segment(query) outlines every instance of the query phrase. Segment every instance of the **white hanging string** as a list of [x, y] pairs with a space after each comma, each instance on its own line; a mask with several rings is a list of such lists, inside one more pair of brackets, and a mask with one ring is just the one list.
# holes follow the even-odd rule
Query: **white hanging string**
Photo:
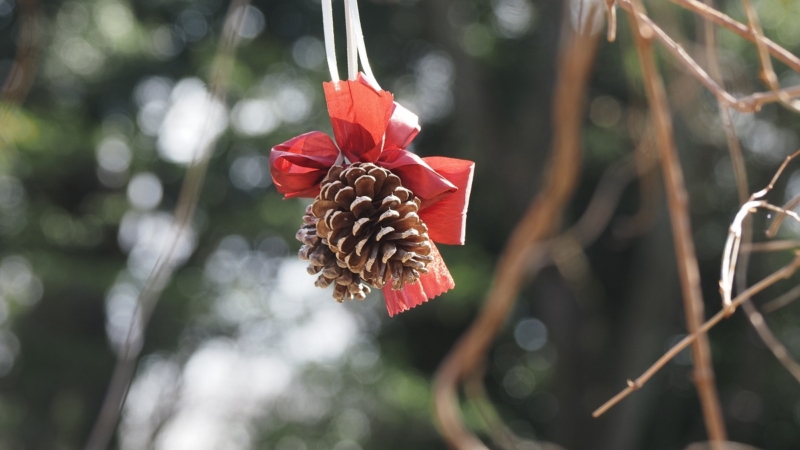
[[375, 87], [380, 88], [370, 66], [367, 55], [363, 33], [361, 25], [360, 17], [357, 0], [350, 0], [350, 8], [348, 8], [348, 15], [350, 16], [353, 23], [353, 32], [355, 35], [358, 54], [365, 74], [369, 81], [374, 84]]
[[327, 60], [332, 82], [339, 81], [338, 68], [336, 57], [334, 35], [333, 16], [331, 0], [322, 0], [321, 2], [323, 13], [323, 18], [324, 36]]
[[355, 26], [351, 12], [353, 0], [344, 0], [345, 10], [345, 16], [347, 43], [348, 80], [356, 80], [358, 73], [358, 64], [357, 41], [355, 30]]
[[[372, 71], [367, 55], [358, 6], [357, 0], [344, 0], [346, 25], [348, 72], [348, 79], [355, 80], [358, 75], [359, 59], [367, 80], [376, 87], [380, 88]], [[324, 36], [327, 61], [332, 81], [339, 81], [339, 77], [335, 46], [333, 17], [332, 0], [321, 0], [323, 15]]]

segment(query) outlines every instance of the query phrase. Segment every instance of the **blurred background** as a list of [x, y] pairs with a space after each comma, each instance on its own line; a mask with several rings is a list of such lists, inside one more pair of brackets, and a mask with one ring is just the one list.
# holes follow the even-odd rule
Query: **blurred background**
[[[477, 162], [465, 247], [440, 247], [458, 288], [423, 306], [389, 319], [380, 296], [338, 305], [326, 290], [317, 289], [295, 254], [301, 245], [294, 239], [307, 200], [283, 200], [271, 184], [267, 153], [272, 146], [310, 130], [330, 131], [321, 85], [327, 79], [319, 0], [255, 0], [244, 9], [227, 101], [209, 101], [207, 82], [228, 4], [222, 0], [0, 0], [0, 78], [11, 102], [25, 99], [19, 108], [4, 105], [0, 131], [0, 450], [82, 448], [97, 416], [120, 346], [135, 315], [136, 299], [164, 243], [176, 238], [180, 266], [152, 316], [138, 368], [112, 446], [120, 449], [421, 450], [446, 448], [435, 430], [431, 407], [431, 377], [442, 358], [478, 312], [504, 241], [541, 185], [552, 136], [551, 104], [561, 26], [575, 26], [589, 1], [501, 0], [409, 0], [360, 2], [366, 44], [377, 79], [404, 105], [419, 115], [423, 131], [413, 144], [416, 153], [469, 159]], [[565, 263], [546, 267], [527, 282], [504, 329], [489, 352], [485, 380], [490, 398], [509, 427], [521, 437], [554, 442], [568, 449], [681, 449], [706, 437], [687, 352], [678, 356], [644, 388], [598, 420], [589, 414], [686, 334], [668, 218], [658, 181], [625, 185], [609, 226], [585, 252], [566, 247]], [[676, 121], [676, 137], [691, 199], [692, 219], [708, 312], [717, 311], [720, 257], [729, 224], [740, 204], [715, 99], [658, 49]], [[769, 450], [800, 449], [800, 386], [772, 357], [740, 312], [710, 333], [718, 386], [731, 439]], [[565, 228], [580, 217], [606, 171], [628, 158], [640, 141], [647, 106], [629, 30], [622, 14], [616, 43], [601, 41], [586, 103], [581, 184], [565, 216]], [[744, 150], [752, 192], [764, 186], [785, 156], [800, 147], [798, 116], [772, 104], [755, 115], [734, 115]], [[218, 138], [191, 230], [177, 239], [170, 226], [184, 173], [202, 139]], [[740, 95], [762, 90], [754, 45], [721, 30], [719, 56], [728, 89]], [[800, 52], [800, 1], [762, 0], [755, 2], [767, 35], [794, 53]], [[700, 19], [669, 3], [649, 2], [650, 15], [704, 64]], [[800, 356], [800, 305], [790, 305], [767, 316], [767, 321], [793, 354]], [[761, 279], [792, 257], [787, 251], [755, 256], [750, 281]], [[772, 199], [778, 204], [800, 193], [800, 162], [781, 180]], [[486, 427], [470, 402], [464, 404], [465, 421], [481, 434]], [[777, 285], [756, 298], [760, 305], [792, 287], [797, 278]], [[739, 1], [727, 0], [719, 8], [745, 22]], [[800, 78], [776, 63], [783, 86], [800, 85]], [[24, 25], [31, 14], [37, 17], [35, 53]], [[334, 1], [336, 29], [345, 30], [342, 2]], [[787, 223], [781, 237], [797, 240], [800, 228]], [[19, 64], [33, 69], [21, 81], [10, 74]], [[764, 236], [764, 217], [758, 217], [755, 236]], [[344, 32], [339, 32], [339, 56], [344, 56]]]

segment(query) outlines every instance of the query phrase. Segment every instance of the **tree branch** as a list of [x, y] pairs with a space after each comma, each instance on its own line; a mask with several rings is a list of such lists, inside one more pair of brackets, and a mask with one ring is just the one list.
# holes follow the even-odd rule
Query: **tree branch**
[[[676, 256], [681, 283], [687, 326], [690, 333], [695, 334], [703, 321], [704, 309], [700, 283], [699, 270], [692, 237], [688, 205], [688, 195], [685, 188], [682, 171], [673, 139], [673, 127], [662, 79], [656, 67], [651, 44], [652, 36], [658, 34], [648, 23], [641, 20], [644, 15], [644, 9], [637, 1], [634, 5], [634, 13], [628, 15], [641, 65], [646, 92], [651, 110], [656, 138], [656, 144], [661, 162], [672, 226]], [[707, 337], [701, 336], [692, 345], [692, 351], [694, 367], [694, 381], [698, 391], [710, 440], [719, 442], [726, 440], [726, 432], [716, 389], [709, 345]]]
[[[598, 35], [572, 32], [569, 15], [565, 14], [562, 43], [558, 64], [558, 80], [554, 101], [554, 137], [549, 176], [542, 191], [534, 200], [510, 237], [496, 267], [493, 283], [480, 314], [446, 357], [436, 373], [434, 384], [434, 406], [440, 432], [450, 447], [459, 450], [487, 449], [485, 445], [464, 427], [458, 405], [457, 385], [483, 362], [489, 346], [504, 323], [522, 284], [530, 254], [536, 244], [552, 234], [558, 225], [563, 211], [576, 186], [581, 165], [580, 132], [584, 116], [586, 87], [595, 53]], [[589, 22], [599, 11], [595, 8], [591, 13]]]

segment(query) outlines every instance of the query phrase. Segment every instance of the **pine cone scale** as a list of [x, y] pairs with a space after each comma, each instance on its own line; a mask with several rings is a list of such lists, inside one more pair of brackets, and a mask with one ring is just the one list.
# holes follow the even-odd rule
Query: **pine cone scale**
[[337, 230], [347, 228], [352, 228], [355, 222], [355, 216], [353, 213], [338, 211], [337, 210], [326, 219], [326, 225], [332, 230]]
[[336, 202], [327, 200], [320, 201], [316, 201], [311, 205], [312, 211], [313, 216], [317, 218], [324, 216], [325, 212], [332, 209], [336, 207]]
[[353, 233], [356, 234], [361, 234], [362, 230], [362, 228], [370, 222], [370, 218], [361, 218], [356, 221], [353, 226]]
[[[400, 207], [401, 203], [400, 199], [393, 195], [385, 197], [382, 201], [381, 208], [388, 208], [397, 210]], [[399, 209], [398, 212], [402, 212]]]
[[366, 197], [370, 199], [374, 198], [374, 188], [376, 183], [376, 179], [372, 176], [367, 174], [360, 177], [356, 180], [355, 189], [356, 195], [360, 197]]
[[382, 213], [378, 218], [376, 222], [376, 223], [380, 223], [386, 221], [399, 218], [401, 217], [399, 212], [395, 210], [389, 209]]
[[360, 196], [355, 199], [350, 205], [350, 209], [356, 217], [362, 217], [373, 210], [372, 199], [366, 196]]
[[350, 186], [347, 186], [336, 192], [334, 196], [333, 196], [335, 203], [341, 207], [350, 209], [348, 208], [356, 198], [356, 194], [354, 189]]

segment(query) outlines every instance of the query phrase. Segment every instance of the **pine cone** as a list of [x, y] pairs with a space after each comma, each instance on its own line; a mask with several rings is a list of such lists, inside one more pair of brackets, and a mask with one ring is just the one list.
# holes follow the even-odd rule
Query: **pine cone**
[[421, 274], [427, 273], [427, 265], [432, 259], [430, 242], [427, 228], [417, 214], [421, 201], [409, 190], [402, 186], [400, 178], [388, 170], [371, 163], [356, 163], [347, 167], [333, 166], [322, 183], [320, 194], [311, 206], [311, 213], [316, 220], [316, 234], [332, 252], [341, 267], [345, 267], [358, 276], [365, 282], [377, 288], [382, 288], [390, 282], [393, 290], [400, 290], [407, 283], [416, 283]]
[[363, 300], [370, 291], [370, 287], [363, 283], [361, 277], [347, 269], [345, 265], [337, 260], [334, 254], [327, 245], [322, 243], [322, 239], [317, 236], [316, 225], [319, 219], [315, 218], [311, 213], [311, 205], [308, 205], [303, 219], [304, 223], [296, 235], [297, 239], [304, 244], [299, 251], [299, 257], [310, 262], [307, 270], [310, 275], [320, 274], [314, 284], [318, 287], [325, 288], [335, 282], [333, 297], [341, 303], [345, 298]]

